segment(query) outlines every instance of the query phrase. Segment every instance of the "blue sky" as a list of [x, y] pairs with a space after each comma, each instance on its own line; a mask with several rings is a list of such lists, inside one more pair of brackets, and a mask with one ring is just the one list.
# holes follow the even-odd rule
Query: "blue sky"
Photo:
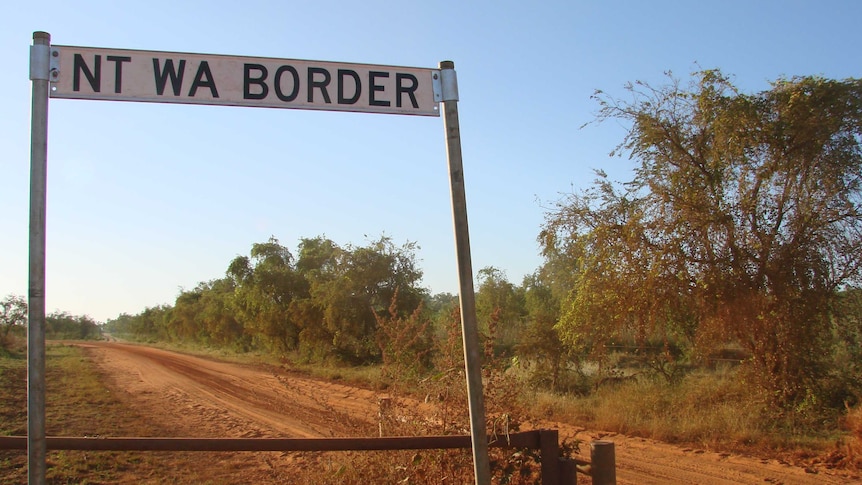
[[[460, 93], [459, 108], [474, 271], [490, 265], [501, 268], [515, 284], [541, 264], [536, 239], [547, 207], [562, 194], [587, 188], [600, 168], [618, 180], [628, 178], [629, 160], [607, 156], [624, 134], [624, 127], [611, 123], [578, 129], [594, 117], [597, 106], [589, 97], [596, 89], [622, 96], [626, 81], [664, 82], [667, 70], [684, 79], [699, 67], [723, 69], [746, 92], [765, 90], [779, 76], [816, 74], [839, 79], [860, 76], [862, 1], [570, 1], [562, 2], [454, 1], [416, 2], [172, 1], [48, 1], [7, 4], [0, 19], [0, 50], [4, 64], [0, 89], [0, 296], [27, 293], [30, 110], [29, 51], [33, 31], [49, 31], [53, 44], [379, 64], [434, 68], [443, 60], [455, 61]], [[47, 307], [104, 320], [174, 300], [180, 290], [223, 275], [230, 260], [273, 235], [293, 250], [300, 238], [324, 235], [341, 244], [363, 244], [385, 233], [398, 244], [415, 240], [426, 287], [433, 292], [458, 292], [443, 119], [391, 115], [53, 99], [50, 104], [48, 162]]]

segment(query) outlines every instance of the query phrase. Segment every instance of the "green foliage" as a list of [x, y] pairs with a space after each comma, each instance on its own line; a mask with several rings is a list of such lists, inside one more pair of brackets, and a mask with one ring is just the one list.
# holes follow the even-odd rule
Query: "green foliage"
[[[426, 292], [417, 286], [422, 274], [415, 264], [415, 242], [396, 247], [390, 238], [384, 236], [366, 246], [340, 246], [325, 237], [301, 239], [297, 258], [274, 237], [263, 243], [254, 243], [248, 256], [237, 256], [229, 264], [224, 278], [201, 283], [194, 289], [181, 291], [173, 306], [150, 308], [136, 316], [122, 315], [106, 324], [109, 332], [145, 340], [157, 339], [175, 342], [191, 342], [243, 351], [258, 349], [280, 355], [297, 351], [308, 360], [321, 361], [332, 359], [352, 363], [378, 362], [382, 357], [378, 339], [378, 315], [388, 312], [395, 321], [407, 321], [426, 296]], [[397, 294], [397, 306], [390, 305]]]
[[22, 328], [27, 324], [28, 312], [28, 306], [24, 297], [10, 294], [0, 300], [0, 348], [5, 348], [10, 344], [9, 337], [13, 329]]
[[202, 323], [202, 338], [205, 343], [218, 347], [224, 347], [239, 351], [249, 351], [249, 340], [241, 321], [235, 311], [234, 301], [236, 292], [236, 286], [230, 278], [221, 278], [202, 285], [200, 306], [201, 310], [197, 317]]
[[149, 307], [137, 315], [130, 315], [123, 313], [116, 318], [107, 321], [104, 328], [109, 334], [135, 340], [150, 342], [161, 340], [170, 341], [169, 318], [171, 307], [164, 305], [154, 307]]
[[526, 314], [523, 290], [508, 281], [504, 271], [494, 267], [485, 267], [478, 271], [478, 288], [476, 292], [476, 312], [480, 328], [485, 334], [485, 338], [491, 340], [489, 344], [494, 350], [496, 355], [511, 355], [514, 347], [519, 340], [524, 328], [524, 322]]
[[46, 316], [46, 337], [53, 339], [100, 339], [102, 334], [101, 329], [97, 323], [90, 317], [86, 315], [80, 316], [71, 315], [67, 312], [54, 312]]
[[825, 379], [820, 382], [821, 394], [825, 400], [827, 405], [834, 407], [855, 406], [862, 402], [862, 289], [846, 289], [838, 294], [837, 298], [832, 302], [831, 321], [832, 352], [829, 359], [834, 363]]
[[228, 276], [232, 279], [235, 289], [232, 302], [237, 312], [235, 319], [241, 323], [245, 331], [254, 337], [266, 348], [276, 353], [281, 353], [295, 349], [298, 344], [300, 327], [291, 314], [291, 304], [308, 294], [308, 285], [302, 276], [295, 270], [291, 253], [272, 236], [266, 243], [253, 243], [249, 257], [241, 256], [234, 259], [229, 265]]
[[395, 315], [405, 317], [414, 311], [423, 299], [425, 292], [416, 286], [422, 275], [415, 263], [415, 243], [409, 243], [397, 248], [388, 237], [383, 236], [364, 247], [339, 247], [330, 241], [303, 240], [303, 249], [310, 258], [302, 260], [302, 266], [310, 287], [311, 306], [318, 311], [321, 318], [321, 329], [310, 332], [313, 336], [320, 334], [331, 336], [327, 341], [310, 341], [309, 346], [316, 347], [327, 345], [341, 360], [354, 363], [375, 362], [380, 360], [380, 349], [376, 342], [377, 320], [374, 314], [388, 311], [395, 295], [399, 295]]
[[632, 127], [616, 151], [627, 151], [640, 162], [632, 181], [617, 188], [602, 175], [592, 189], [563, 198], [548, 215], [540, 239], [546, 254], [561, 254], [574, 263], [575, 285], [564, 301], [560, 328], [563, 339], [576, 349], [601, 354], [611, 338], [677, 340], [705, 352], [723, 342], [736, 341], [751, 353], [750, 365], [759, 384], [771, 393], [776, 403], [790, 404], [805, 401], [828, 369], [830, 304], [840, 286], [860, 282], [862, 271], [862, 80], [838, 81], [807, 77], [778, 80], [768, 92], [742, 94], [720, 71], [701, 71], [687, 88], [675, 80], [658, 89], [639, 82], [628, 86], [632, 99], [625, 102], [597, 92], [600, 109], [598, 121], [618, 120]]
[[565, 390], [572, 390], [568, 384], [567, 374], [579, 363], [568, 346], [563, 343], [556, 327], [559, 317], [560, 302], [549, 283], [545, 279], [543, 271], [538, 271], [532, 275], [525, 277], [523, 284], [525, 299], [525, 305], [528, 315], [526, 327], [521, 335], [516, 348], [517, 362], [529, 370], [531, 384], [554, 391]]

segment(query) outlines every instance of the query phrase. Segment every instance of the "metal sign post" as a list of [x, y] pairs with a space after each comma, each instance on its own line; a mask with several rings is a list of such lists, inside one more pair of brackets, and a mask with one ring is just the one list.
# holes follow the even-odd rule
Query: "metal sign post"
[[490, 485], [490, 470], [482, 385], [481, 361], [475, 305], [457, 105], [458, 94], [454, 63], [445, 60], [435, 69], [314, 61], [50, 45], [50, 34], [35, 31], [30, 61], [33, 96], [32, 120], [28, 356], [28, 448], [30, 485], [44, 484], [46, 477], [45, 396], [45, 254], [47, 162], [47, 115], [49, 97], [59, 98], [347, 111], [426, 116], [440, 116], [439, 103], [443, 102], [460, 290], [461, 314], [476, 485]]
[[463, 340], [473, 454], [475, 481], [476, 485], [490, 485], [490, 469], [484, 407], [481, 361], [473, 281], [462, 157], [459, 120], [457, 103], [458, 99], [457, 80], [453, 61], [444, 61], [439, 64], [442, 84], [444, 119], [452, 201], [457, 263], [459, 275], [459, 287]]
[[28, 338], [28, 479], [30, 485], [43, 485], [46, 481], [46, 453], [45, 366], [45, 290], [46, 230], [47, 142], [48, 106], [50, 82], [50, 34], [43, 32], [34, 32], [30, 56], [30, 78], [32, 82], [30, 216], [29, 229]]

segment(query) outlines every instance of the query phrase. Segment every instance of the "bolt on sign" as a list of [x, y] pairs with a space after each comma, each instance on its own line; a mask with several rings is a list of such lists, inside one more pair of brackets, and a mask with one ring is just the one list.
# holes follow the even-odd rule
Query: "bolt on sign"
[[217, 105], [350, 111], [429, 116], [440, 116], [439, 103], [441, 99], [439, 70], [416, 68], [284, 59], [92, 48], [54, 45], [51, 50], [59, 74], [52, 81], [51, 97], [60, 98]]

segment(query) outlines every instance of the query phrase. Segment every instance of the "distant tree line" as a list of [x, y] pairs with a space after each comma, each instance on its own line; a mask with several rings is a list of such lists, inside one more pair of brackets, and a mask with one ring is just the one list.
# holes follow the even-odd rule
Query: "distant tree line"
[[397, 246], [386, 236], [365, 246], [339, 245], [326, 237], [304, 238], [300, 242], [295, 255], [274, 237], [267, 241], [253, 244], [249, 256], [239, 256], [228, 263], [225, 277], [200, 284], [194, 289], [181, 291], [173, 305], [148, 308], [138, 315], [122, 315], [106, 324], [108, 331], [119, 334], [132, 334], [139, 338], [175, 341], [193, 341], [208, 345], [233, 348], [238, 351], [261, 350], [277, 353], [297, 352], [309, 360], [335, 359], [354, 364], [380, 362], [381, 352], [376, 340], [377, 314], [387, 313], [393, 304], [395, 315], [402, 317], [411, 314], [428, 295], [418, 284], [422, 274], [415, 261], [415, 242]]
[[[301, 238], [295, 255], [274, 237], [252, 245], [249, 256], [238, 256], [228, 263], [225, 277], [198, 284], [194, 289], [181, 291], [172, 305], [153, 306], [135, 315], [123, 314], [105, 323], [105, 331], [117, 336], [147, 341], [191, 342], [243, 352], [255, 350], [278, 354], [293, 353], [310, 362], [334, 361], [357, 364], [410, 361], [415, 370], [429, 370], [435, 341], [444, 338], [458, 305], [457, 297], [447, 293], [431, 294], [419, 285], [422, 274], [416, 262], [416, 243], [409, 242], [398, 247], [386, 236], [364, 246], [340, 245], [326, 237]], [[529, 276], [521, 287], [509, 282], [502, 270], [490, 267], [480, 270], [476, 301], [483, 343], [498, 357], [511, 358], [521, 354], [524, 361], [534, 360], [541, 372], [553, 377], [565, 365], [563, 348], [554, 328], [558, 304], [539, 276]]]
[[[98, 339], [102, 337], [101, 327], [94, 319], [87, 315], [73, 315], [67, 312], [56, 311], [46, 315], [45, 324], [45, 331], [47, 339], [67, 339], [71, 340]], [[14, 339], [23, 341], [26, 335], [26, 328], [28, 321], [28, 305], [25, 297], [9, 294], [0, 301], [0, 348], [5, 349], [11, 347]]]

